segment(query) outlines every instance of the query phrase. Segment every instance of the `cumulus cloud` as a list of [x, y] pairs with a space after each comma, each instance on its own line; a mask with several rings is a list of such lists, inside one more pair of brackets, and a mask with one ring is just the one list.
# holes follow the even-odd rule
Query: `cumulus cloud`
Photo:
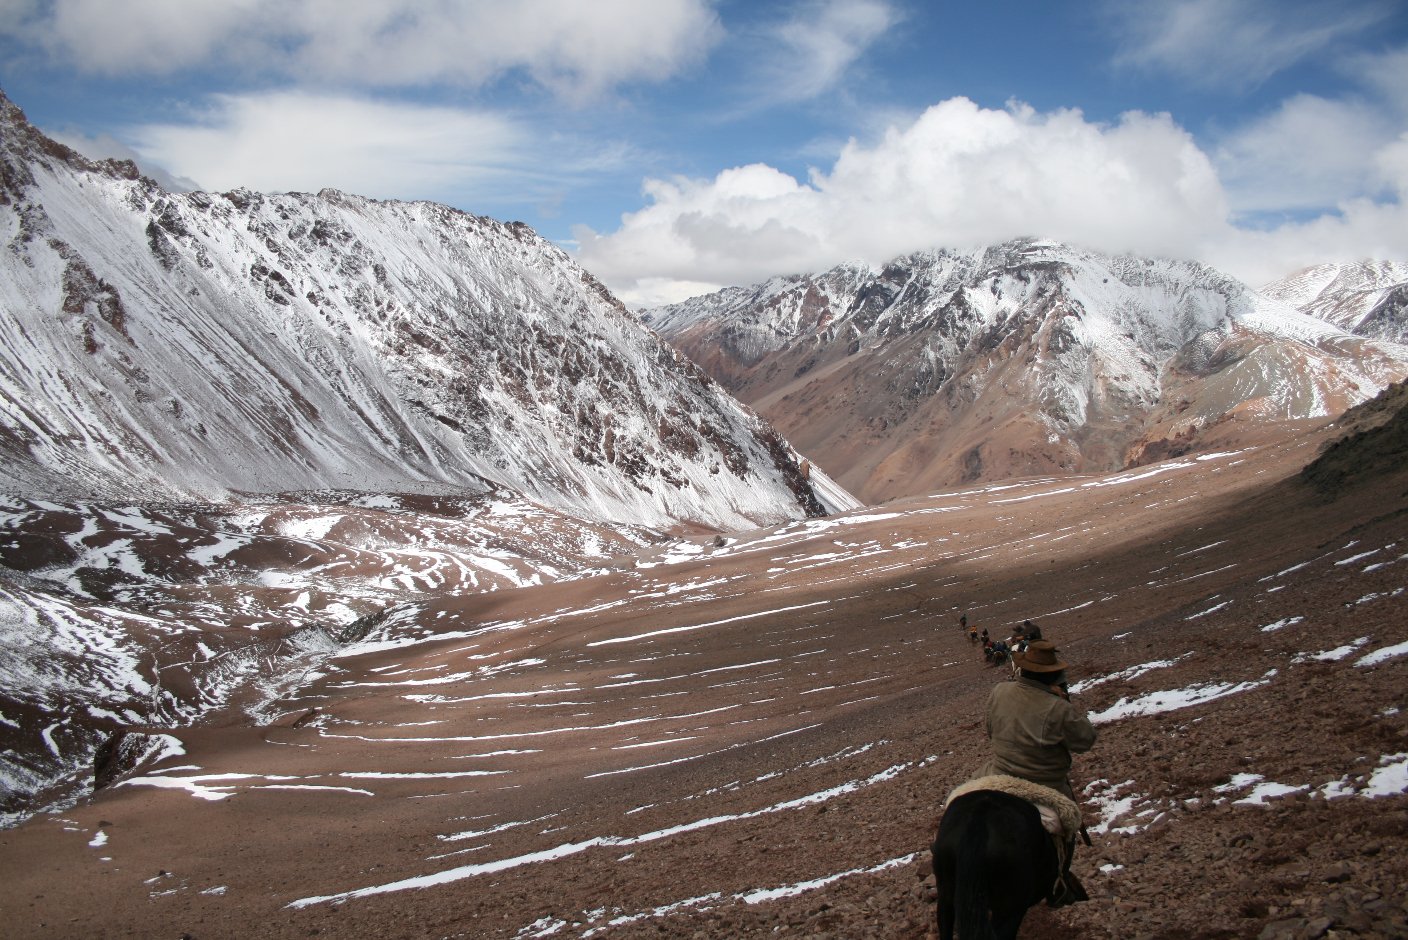
[[1312, 0], [1113, 0], [1105, 5], [1123, 45], [1115, 64], [1174, 75], [1187, 82], [1204, 87], [1244, 89], [1254, 87], [1283, 70], [1327, 50], [1342, 40], [1362, 33], [1395, 13], [1393, 0], [1346, 0], [1332, 5]]
[[[1239, 208], [1296, 206], [1295, 185], [1313, 186], [1311, 203], [1328, 209], [1311, 219], [1260, 230], [1235, 225], [1232, 202], [1211, 158], [1169, 116], [1130, 112], [1111, 125], [1090, 122], [1074, 109], [1040, 113], [1018, 102], [996, 111], [957, 97], [932, 107], [911, 123], [893, 126], [875, 143], [849, 142], [829, 170], [814, 169], [805, 182], [761, 163], [727, 170], [710, 179], [647, 180], [646, 207], [624, 217], [616, 232], [577, 231], [581, 260], [630, 303], [648, 305], [674, 301], [726, 285], [755, 283], [775, 274], [817, 271], [852, 258], [876, 264], [924, 247], [974, 247], [1025, 236], [1053, 238], [1099, 251], [1198, 259], [1258, 285], [1312, 263], [1370, 258], [1408, 259], [1408, 132], [1391, 139], [1354, 107], [1309, 99], [1292, 101], [1277, 114], [1232, 140], [1227, 160], [1239, 185]], [[1335, 166], [1369, 188], [1396, 194], [1376, 199], [1344, 189], [1332, 177]], [[1259, 170], [1272, 178], [1284, 171], [1288, 180], [1258, 189], [1245, 178]], [[1315, 141], [1316, 127], [1323, 136], [1347, 135], [1345, 141]], [[1318, 149], [1301, 168], [1293, 156]]]
[[805, 183], [765, 164], [728, 169], [710, 180], [648, 180], [644, 189], [650, 205], [625, 217], [618, 231], [602, 234], [583, 228], [576, 231], [584, 264], [634, 303], [666, 296], [673, 280], [720, 285], [752, 282], [780, 272], [812, 271], [853, 257], [876, 263], [922, 247], [979, 245], [1032, 234], [1106, 250], [1183, 256], [1223, 226], [1230, 210], [1210, 160], [1168, 116], [1131, 112], [1111, 126], [1088, 122], [1079, 111], [1062, 110], [1044, 114], [1016, 102], [1004, 110], [985, 109], [959, 97], [932, 107], [907, 126], [894, 126], [873, 144], [850, 141], [829, 171], [814, 170]]
[[1200, 259], [1235, 275], [1253, 286], [1259, 286], [1311, 265], [1332, 262], [1351, 262], [1368, 259], [1408, 260], [1408, 204], [1403, 200], [1408, 188], [1403, 188], [1398, 201], [1381, 203], [1365, 199], [1353, 200], [1343, 204], [1334, 211], [1305, 222], [1284, 224], [1272, 230], [1256, 231], [1228, 227], [1208, 242]]
[[563, 96], [586, 99], [624, 82], [661, 80], [700, 60], [723, 33], [716, 14], [705, 0], [518, 0], [512, 4], [488, 0], [224, 0], [218, 3], [191, 3], [186, 0], [56, 0], [49, 4], [6, 0], [14, 9], [0, 30], [21, 38], [81, 71], [100, 74], [166, 74], [207, 64], [235, 65], [254, 75], [353, 82], [366, 87], [446, 83], [477, 87], [518, 71]]
[[193, 124], [138, 126], [130, 136], [139, 155], [180, 175], [198, 178], [206, 188], [218, 191], [242, 187], [267, 191], [316, 191], [327, 186], [379, 198], [427, 198], [470, 205], [502, 195], [502, 177], [519, 174], [532, 159], [528, 133], [497, 114], [297, 92], [217, 96]]

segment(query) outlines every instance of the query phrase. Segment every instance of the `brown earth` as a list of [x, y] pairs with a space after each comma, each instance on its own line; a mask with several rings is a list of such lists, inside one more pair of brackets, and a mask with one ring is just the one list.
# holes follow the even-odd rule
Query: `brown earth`
[[[960, 613], [999, 636], [1034, 618], [1071, 663], [1077, 702], [1094, 714], [1181, 689], [1183, 708], [1102, 720], [1099, 743], [1074, 768], [1096, 842], [1074, 864], [1095, 900], [1058, 911], [1034, 908], [1023, 937], [1161, 938], [1408, 937], [1408, 795], [1367, 796], [1408, 753], [1408, 651], [1366, 663], [1366, 656], [1408, 642], [1408, 467], [1399, 465], [1328, 495], [1298, 477], [1328, 438], [1326, 431], [1103, 477], [1061, 477], [940, 493], [834, 519], [692, 543], [596, 578], [483, 595], [446, 596], [393, 614], [439, 638], [344, 658], [287, 702], [284, 721], [252, 728], [236, 716], [177, 733], [187, 750], [69, 810], [0, 833], [0, 905], [7, 937], [925, 937], [935, 913], [927, 849], [941, 798], [984, 760], [983, 703], [1000, 673], [985, 667], [956, 624]], [[1255, 784], [1240, 773], [1300, 790], [1254, 804]]]

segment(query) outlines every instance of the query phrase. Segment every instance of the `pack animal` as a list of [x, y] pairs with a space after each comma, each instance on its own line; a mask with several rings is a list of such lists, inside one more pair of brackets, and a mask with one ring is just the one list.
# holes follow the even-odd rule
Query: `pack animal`
[[1050, 896], [1061, 866], [1052, 837], [1043, 827], [1038, 808], [1023, 798], [994, 790], [976, 790], [953, 798], [945, 811], [932, 846], [933, 865], [937, 881], [937, 923], [940, 940], [954, 940], [956, 927], [960, 940], [1014, 940], [1029, 907]]

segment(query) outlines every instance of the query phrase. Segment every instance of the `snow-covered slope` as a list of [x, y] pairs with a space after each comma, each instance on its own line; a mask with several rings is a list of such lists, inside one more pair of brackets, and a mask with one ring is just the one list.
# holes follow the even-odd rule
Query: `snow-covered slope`
[[10, 102], [0, 100], [0, 305], [0, 488], [32, 494], [72, 493], [135, 498], [219, 498], [232, 491], [272, 492], [331, 488], [381, 492], [439, 489], [485, 491], [487, 480], [516, 489], [537, 502], [595, 519], [663, 526], [682, 521], [725, 527], [795, 518], [825, 510], [783, 438], [634, 320], [601, 285], [560, 250], [523, 226], [474, 217], [439, 205], [378, 202], [334, 192], [272, 196], [249, 192], [166, 194], [127, 163], [93, 164], [39, 134]]
[[1261, 288], [1262, 293], [1357, 335], [1403, 343], [1408, 342], [1408, 263], [1366, 261], [1354, 264], [1325, 264], [1311, 267]]
[[849, 264], [817, 276], [780, 278], [756, 287], [723, 291], [643, 314], [644, 320], [769, 419], [852, 492], [871, 502], [960, 482], [1051, 472], [1105, 470], [1185, 451], [1210, 429], [1232, 418], [1274, 422], [1333, 415], [1408, 374], [1408, 347], [1362, 339], [1260, 294], [1217, 271], [1192, 263], [1099, 255], [1052, 243], [1024, 240], [972, 252], [932, 251], [897, 259], [877, 272]]

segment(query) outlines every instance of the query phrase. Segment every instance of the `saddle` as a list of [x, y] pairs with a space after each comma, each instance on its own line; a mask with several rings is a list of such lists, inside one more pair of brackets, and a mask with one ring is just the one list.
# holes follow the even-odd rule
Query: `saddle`
[[1076, 803], [1058, 791], [1026, 780], [1008, 775], [997, 774], [979, 777], [968, 781], [955, 788], [946, 799], [943, 808], [947, 809], [949, 803], [958, 797], [972, 792], [984, 790], [1003, 792], [1026, 800], [1035, 806], [1042, 818], [1042, 823], [1047, 832], [1066, 841], [1073, 841], [1082, 828], [1081, 812]]

